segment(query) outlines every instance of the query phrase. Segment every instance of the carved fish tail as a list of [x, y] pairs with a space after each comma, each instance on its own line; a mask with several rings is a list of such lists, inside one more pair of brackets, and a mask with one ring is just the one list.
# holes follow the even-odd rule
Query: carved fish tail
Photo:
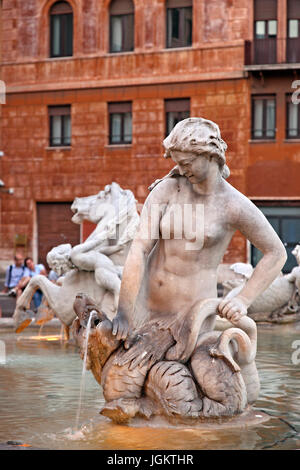
[[203, 408], [201, 415], [205, 417], [232, 416], [231, 415], [242, 412], [247, 407], [247, 391], [241, 372], [234, 372], [224, 360], [220, 358], [215, 358], [208, 355], [207, 351], [203, 350], [199, 348], [192, 357], [191, 362], [192, 371], [204, 396], [203, 401]]
[[198, 395], [197, 389], [191, 374], [186, 366], [177, 362], [169, 361], [162, 361], [153, 366], [149, 373], [145, 386], [145, 390], [146, 396], [150, 398], [156, 403], [160, 403], [161, 409], [155, 414], [166, 414], [169, 416], [174, 416], [178, 415], [184, 417], [190, 417], [195, 418], [199, 417], [202, 407], [202, 402]]
[[104, 366], [102, 373], [102, 384], [104, 397], [106, 401], [116, 400], [120, 398], [140, 398], [148, 368], [147, 366], [137, 367], [133, 369], [129, 369], [128, 365], [120, 366], [114, 364], [114, 358], [115, 354], [113, 354]]

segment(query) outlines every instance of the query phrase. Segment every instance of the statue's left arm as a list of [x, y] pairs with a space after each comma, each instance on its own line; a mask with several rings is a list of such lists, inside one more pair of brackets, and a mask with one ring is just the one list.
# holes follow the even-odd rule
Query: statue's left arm
[[244, 287], [236, 297], [230, 298], [230, 294], [220, 303], [219, 308], [220, 316], [229, 319], [238, 320], [241, 316], [246, 314], [248, 308], [258, 296], [268, 288], [268, 287], [279, 274], [286, 261], [287, 257], [286, 251], [283, 244], [271, 225], [259, 209], [246, 197], [239, 193], [240, 207], [234, 222], [234, 228], [239, 230], [253, 245], [263, 253], [263, 256], [255, 268], [251, 277], [246, 283]]

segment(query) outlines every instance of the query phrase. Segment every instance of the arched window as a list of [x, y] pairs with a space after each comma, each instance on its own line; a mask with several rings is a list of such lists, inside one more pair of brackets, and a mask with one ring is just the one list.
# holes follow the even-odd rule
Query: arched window
[[192, 10], [193, 0], [167, 0], [166, 4], [167, 12], [167, 48], [172, 48], [187, 47], [192, 45]]
[[134, 5], [132, 0], [112, 0], [110, 7], [110, 52], [121, 52], [132, 51], [134, 48]]
[[62, 1], [54, 3], [50, 10], [50, 57], [64, 57], [73, 55], [73, 11], [71, 5], [67, 2]]

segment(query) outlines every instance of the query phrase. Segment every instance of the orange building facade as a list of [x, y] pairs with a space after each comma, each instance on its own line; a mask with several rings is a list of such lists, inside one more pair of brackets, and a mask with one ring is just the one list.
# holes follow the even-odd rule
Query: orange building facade
[[[289, 105], [300, 64], [297, 56], [288, 56], [288, 35], [296, 35], [297, 12], [289, 0], [265, 1], [265, 11], [260, 9], [254, 0], [73, 0], [64, 3], [51, 0], [2, 0], [2, 57], [1, 78], [7, 87], [6, 104], [1, 106], [2, 157], [0, 161], [1, 177], [7, 187], [15, 188], [13, 194], [1, 193], [1, 227], [0, 260], [10, 260], [17, 246], [16, 235], [23, 236], [26, 253], [43, 262], [48, 248], [44, 231], [53, 232], [52, 243], [58, 244], [66, 241], [59, 224], [53, 231], [56, 214], [76, 197], [94, 194], [113, 181], [132, 191], [140, 203], [145, 201], [150, 183], [167, 173], [173, 164], [163, 158], [162, 142], [171, 125], [181, 116], [201, 116], [217, 122], [228, 146], [227, 159], [231, 172], [229, 182], [263, 208], [268, 217], [278, 218], [278, 228], [286, 236], [282, 223], [287, 216], [293, 226], [293, 241], [287, 236], [289, 245], [300, 240], [297, 230], [300, 217], [300, 143], [296, 108]], [[225, 263], [251, 260], [251, 250], [241, 234], [236, 234], [224, 258]], [[52, 215], [47, 229], [45, 207]], [[55, 37], [62, 25], [67, 34]], [[125, 34], [129, 24], [131, 33]]]

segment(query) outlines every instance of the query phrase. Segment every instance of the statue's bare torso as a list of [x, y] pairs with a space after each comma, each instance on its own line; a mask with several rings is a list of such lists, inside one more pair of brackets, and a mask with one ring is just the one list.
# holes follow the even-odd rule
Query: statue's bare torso
[[[147, 294], [148, 309], [153, 312], [170, 314], [187, 313], [198, 303], [207, 298], [217, 297], [217, 270], [232, 236], [234, 232], [234, 212], [229, 202], [233, 195], [232, 187], [222, 180], [222, 193], [213, 194], [208, 197], [196, 194], [187, 178], [178, 176], [160, 183], [157, 189], [162, 204], [166, 204], [164, 212], [160, 219], [160, 237], [152, 251], [148, 261], [147, 280]], [[189, 210], [193, 215], [192, 227], [195, 228], [195, 223], [204, 223], [204, 236], [198, 247], [196, 238], [191, 239], [187, 231], [182, 230], [182, 239], [174, 239], [175, 232], [174, 221], [170, 216], [173, 210], [174, 204], [182, 208], [182, 214], [188, 204]], [[196, 220], [196, 205], [203, 205], [203, 211], [204, 219]], [[164, 232], [168, 234], [166, 224], [170, 226], [170, 239], [161, 237]], [[235, 193], [239, 194], [235, 189]]]

